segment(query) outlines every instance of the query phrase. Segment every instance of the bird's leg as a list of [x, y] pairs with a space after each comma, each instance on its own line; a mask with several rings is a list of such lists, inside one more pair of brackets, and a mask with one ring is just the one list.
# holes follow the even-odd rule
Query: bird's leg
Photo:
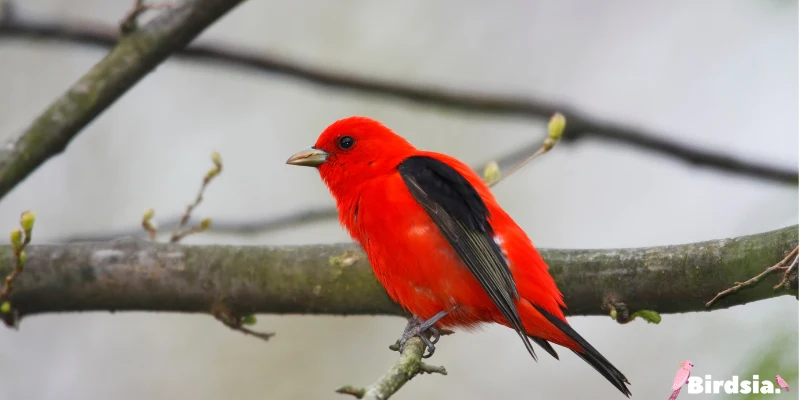
[[[428, 358], [432, 356], [435, 350], [435, 343], [437, 343], [440, 337], [440, 333], [434, 326], [438, 321], [450, 312], [442, 310], [426, 321], [423, 321], [417, 316], [410, 318], [402, 336], [399, 341], [399, 348], [401, 353], [407, 341], [414, 336], [418, 336], [423, 341], [427, 348], [428, 354], [423, 354], [423, 358]], [[431, 335], [431, 339], [428, 339], [426, 332], [430, 331]]]
[[416, 326], [420, 324], [422, 322], [420, 318], [416, 316], [412, 316], [412, 317], [408, 319], [408, 322], [405, 328], [404, 327], [403, 336], [404, 336]]

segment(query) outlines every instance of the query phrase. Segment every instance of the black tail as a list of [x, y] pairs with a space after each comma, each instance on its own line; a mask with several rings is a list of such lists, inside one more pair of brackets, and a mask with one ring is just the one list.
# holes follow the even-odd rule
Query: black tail
[[[631, 392], [626, 385], [630, 384], [626, 377], [617, 369], [603, 356], [584, 339], [568, 324], [539, 307], [535, 305], [533, 306], [549, 321], [573, 340], [580, 346], [583, 352], [573, 351], [573, 352], [593, 367], [627, 397], [631, 397]], [[548, 346], [552, 352], [548, 351], [551, 354], [556, 353], [549, 344], [545, 347], [538, 341], [535, 342], [547, 350]], [[547, 343], [543, 339], [542, 342]], [[554, 357], [558, 358], [555, 354]]]

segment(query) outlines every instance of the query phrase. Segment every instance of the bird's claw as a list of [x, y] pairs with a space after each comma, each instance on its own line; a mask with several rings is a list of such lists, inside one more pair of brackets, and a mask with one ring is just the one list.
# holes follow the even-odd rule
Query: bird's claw
[[409, 319], [409, 322], [405, 328], [402, 336], [398, 342], [399, 352], [403, 351], [408, 340], [416, 336], [420, 338], [426, 346], [426, 351], [422, 357], [425, 358], [429, 358], [435, 353], [435, 345], [439, 340], [441, 335], [438, 329], [434, 326], [426, 323], [415, 316]]
[[[440, 337], [438, 330], [434, 327], [429, 327], [426, 331], [422, 331], [419, 325], [415, 325], [405, 330], [403, 335], [398, 342], [400, 352], [403, 351], [408, 340], [416, 336], [420, 338], [426, 346], [426, 351], [422, 357], [425, 358], [429, 358], [435, 353], [435, 343], [437, 343]], [[431, 332], [431, 339], [428, 338], [427, 332]]]
[[435, 353], [435, 344], [439, 341], [441, 334], [439, 330], [434, 325], [451, 311], [440, 311], [428, 320], [423, 320], [416, 316], [409, 318], [408, 323], [405, 328], [402, 337], [397, 343], [399, 351], [402, 352], [407, 341], [411, 338], [417, 336], [421, 339], [426, 346], [427, 353], [423, 353], [423, 358], [429, 358]]

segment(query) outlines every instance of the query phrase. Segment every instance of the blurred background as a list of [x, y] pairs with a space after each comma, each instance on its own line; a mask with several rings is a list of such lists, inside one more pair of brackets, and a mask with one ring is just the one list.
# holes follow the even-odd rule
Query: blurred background
[[[629, 124], [682, 143], [796, 171], [798, 156], [798, 2], [729, 0], [660, 2], [612, 1], [482, 1], [252, 0], [233, 10], [199, 38], [342, 73], [462, 91], [540, 99], [568, 105], [598, 118]], [[157, 218], [178, 215], [194, 196], [212, 151], [221, 152], [226, 169], [210, 188], [195, 216], [222, 219], [264, 218], [334, 204], [314, 170], [285, 166], [284, 161], [296, 150], [311, 145], [330, 122], [349, 115], [376, 117], [421, 148], [448, 153], [473, 164], [497, 157], [543, 138], [546, 121], [464, 112], [323, 87], [284, 77], [209, 63], [170, 59], [89, 125], [62, 155], [48, 162], [0, 202], [0, 227], [12, 228], [24, 208], [37, 211], [36, 243], [52, 242], [79, 233], [134, 227], [147, 207], [155, 207]], [[398, 355], [388, 350], [406, 323], [397, 317], [259, 316], [258, 329], [278, 333], [268, 344], [232, 331], [207, 315], [88, 313], [34, 316], [23, 320], [20, 331], [0, 329], [0, 399], [344, 399], [332, 391], [343, 384], [367, 385], [393, 364]], [[562, 145], [494, 188], [498, 200], [540, 247], [577, 248], [631, 247], [676, 244], [757, 233], [798, 223], [798, 187], [703, 168], [613, 142], [588, 138]], [[693, 359], [695, 375], [785, 377], [793, 391], [798, 384], [798, 302], [789, 295], [719, 311], [664, 316], [659, 326], [637, 321], [622, 326], [605, 317], [569, 317], [571, 324], [630, 378], [634, 399], [667, 398], [679, 360]], [[476, 333], [460, 332], [441, 341], [432, 363], [446, 365], [449, 376], [418, 376], [394, 397], [400, 399], [476, 399], [501, 398], [566, 399], [618, 399], [623, 397], [586, 363], [565, 352], [560, 362], [545, 356], [533, 363], [511, 329], [492, 327]], [[0, 141], [15, 137], [59, 95], [106, 54], [106, 50], [44, 40], [11, 39], [0, 35]], [[132, 4], [126, 0], [16, 0], [18, 16], [31, 20], [117, 24]], [[205, 234], [188, 237], [185, 243], [294, 244], [350, 241], [335, 219], [276, 232], [246, 236]]]

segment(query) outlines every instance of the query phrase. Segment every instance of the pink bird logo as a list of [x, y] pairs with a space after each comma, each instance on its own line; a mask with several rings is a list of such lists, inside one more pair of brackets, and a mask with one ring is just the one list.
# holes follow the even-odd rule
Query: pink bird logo
[[776, 375], [775, 380], [776, 378], [776, 383], [784, 390], [788, 392], [790, 391], [789, 387], [785, 380], [779, 375]]
[[690, 376], [690, 369], [695, 366], [690, 360], [686, 360], [678, 364], [682, 367], [677, 372], [674, 379], [672, 386], [673, 393], [669, 398], [669, 400], [675, 400], [680, 392], [681, 389], [684, 384], [688, 383], [688, 379]]

